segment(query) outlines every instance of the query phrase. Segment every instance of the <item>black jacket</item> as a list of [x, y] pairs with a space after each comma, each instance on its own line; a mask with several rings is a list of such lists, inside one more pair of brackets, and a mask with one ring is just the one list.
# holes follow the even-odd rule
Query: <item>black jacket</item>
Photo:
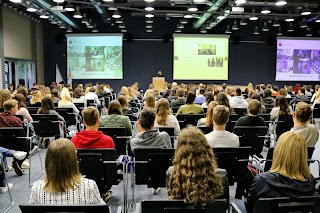
[[255, 203], [257, 202], [259, 198], [265, 198], [286, 197], [309, 196], [313, 195], [315, 190], [314, 191], [315, 181], [310, 181], [304, 182], [287, 178], [277, 173], [266, 172], [260, 174], [255, 177], [251, 185], [249, 193], [247, 199], [246, 208], [248, 213], [252, 213], [254, 208]]

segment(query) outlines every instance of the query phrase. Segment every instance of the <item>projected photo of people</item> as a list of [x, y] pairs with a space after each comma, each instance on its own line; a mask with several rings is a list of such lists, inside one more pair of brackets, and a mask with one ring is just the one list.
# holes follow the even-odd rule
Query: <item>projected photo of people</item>
[[311, 50], [302, 50], [296, 49], [294, 50], [293, 59], [293, 67], [294, 65], [293, 72], [295, 74], [310, 74], [311, 56]]
[[224, 62], [224, 58], [222, 57], [210, 57], [212, 58], [208, 58], [207, 62], [207, 66], [210, 67], [223, 67]]
[[310, 69], [312, 74], [320, 74], [320, 50], [312, 50], [311, 53], [311, 65]]
[[279, 72], [293, 72], [293, 49], [278, 49], [277, 52], [277, 64], [276, 71]]
[[216, 55], [216, 45], [214, 44], [199, 44], [198, 47], [198, 55]]

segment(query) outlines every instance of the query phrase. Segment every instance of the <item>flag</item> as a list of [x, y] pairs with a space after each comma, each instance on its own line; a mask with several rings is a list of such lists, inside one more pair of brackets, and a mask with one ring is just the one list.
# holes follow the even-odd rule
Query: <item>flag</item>
[[59, 84], [60, 82], [64, 82], [64, 81], [61, 74], [60, 70], [57, 64], [56, 65], [56, 83]]

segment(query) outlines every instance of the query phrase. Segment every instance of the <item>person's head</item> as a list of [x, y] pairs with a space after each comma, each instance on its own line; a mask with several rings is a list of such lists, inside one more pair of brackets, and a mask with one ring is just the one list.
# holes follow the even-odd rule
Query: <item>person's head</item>
[[207, 105], [212, 101], [214, 101], [214, 96], [212, 92], [208, 92], [206, 95], [206, 101]]
[[256, 89], [257, 92], [261, 91], [261, 89], [260, 85], [256, 85], [255, 89]]
[[3, 105], [5, 101], [12, 99], [12, 97], [10, 91], [5, 89], [1, 89], [3, 90], [0, 90], [0, 108], [3, 108]]
[[89, 92], [95, 93], [96, 91], [97, 90], [93, 87], [92, 86], [89, 90]]
[[222, 89], [226, 89], [227, 85], [228, 84], [224, 83], [222, 85]]
[[154, 108], [155, 108], [155, 96], [153, 94], [149, 94], [148, 96], [147, 94], [145, 107]]
[[117, 99], [118, 100], [120, 104], [122, 109], [124, 108], [128, 108], [128, 103], [125, 96], [123, 95], [119, 95]]
[[69, 92], [68, 88], [63, 88], [61, 91], [60, 95], [61, 101], [61, 106], [63, 107], [69, 102], [71, 102], [71, 96]]
[[25, 96], [26, 98], [28, 94], [28, 93], [27, 89], [23, 87], [19, 87], [17, 90], [17, 94], [21, 94]]
[[155, 120], [156, 114], [154, 110], [150, 108], [146, 108], [141, 111], [139, 121], [138, 121], [141, 127], [142, 128], [147, 131], [148, 131], [154, 126], [154, 122]]
[[159, 70], [157, 73], [158, 76], [162, 76], [162, 71]]
[[219, 105], [217, 101], [211, 101], [208, 105], [206, 116], [205, 125], [207, 127], [213, 127], [213, 122], [212, 118], [213, 114], [213, 110], [215, 106]]
[[50, 109], [51, 110], [55, 110], [54, 104], [53, 103], [53, 99], [51, 97], [47, 96], [45, 97], [44, 97], [41, 103], [41, 107], [39, 111], [39, 113], [44, 114], [49, 114]]
[[229, 110], [226, 106], [222, 105], [219, 105], [215, 107], [214, 106], [213, 113], [212, 117], [214, 125], [224, 125], [228, 122], [230, 114]]
[[82, 177], [79, 171], [76, 150], [73, 143], [69, 139], [61, 138], [50, 143], [46, 155], [45, 164], [46, 176], [44, 189], [47, 191], [56, 193], [61, 192], [65, 192], [70, 189], [73, 189], [80, 181]]
[[89, 106], [82, 110], [82, 115], [84, 124], [88, 127], [96, 127], [96, 129], [97, 131], [100, 123], [99, 117], [99, 113], [98, 109], [92, 106]]
[[38, 88], [40, 86], [36, 83], [33, 83], [33, 88]]
[[217, 101], [219, 105], [223, 105], [229, 108], [230, 114], [231, 112], [231, 108], [229, 102], [229, 100], [226, 94], [227, 93], [221, 92], [216, 96], [216, 101]]
[[156, 119], [158, 124], [162, 125], [166, 125], [166, 121], [169, 114], [170, 116], [170, 105], [168, 100], [164, 98], [162, 98], [158, 100], [155, 107], [156, 111]]
[[56, 89], [52, 89], [51, 93], [53, 98], [58, 98], [59, 97], [58, 90]]
[[202, 87], [199, 91], [200, 96], [201, 95], [204, 95], [205, 93], [205, 89], [203, 88]]
[[122, 110], [120, 102], [117, 100], [112, 100], [109, 104], [108, 109], [108, 113], [109, 115], [114, 114], [122, 115]]
[[260, 113], [261, 107], [261, 102], [255, 99], [251, 100], [250, 100], [248, 104], [248, 112], [252, 115], [258, 115], [259, 111]]
[[76, 89], [75, 87], [73, 94], [73, 98], [80, 98], [82, 95], [82, 89], [78, 87]]
[[251, 89], [249, 89], [248, 92], [248, 98], [251, 99], [253, 94], [255, 93], [255, 90]]
[[300, 123], [304, 124], [308, 122], [310, 118], [312, 113], [312, 109], [311, 109], [310, 105], [304, 102], [299, 102], [296, 106], [295, 111], [293, 116], [294, 120], [298, 121]]
[[18, 101], [13, 99], [11, 99], [6, 101], [5, 101], [3, 105], [4, 111], [9, 112], [11, 112], [14, 116], [18, 110]]
[[232, 96], [231, 95], [231, 88], [226, 88], [225, 91], [226, 95]]
[[190, 104], [194, 103], [196, 96], [194, 92], [188, 92], [186, 100], [186, 104]]
[[291, 112], [287, 99], [286, 100], [285, 96], [278, 96], [276, 99], [275, 107], [279, 107], [280, 111], [279, 109], [279, 115], [289, 115]]
[[266, 97], [270, 97], [272, 93], [270, 89], [266, 89], [265, 91], [264, 89], [264, 96]]
[[241, 96], [242, 94], [242, 93], [240, 88], [236, 88], [235, 92], [235, 96]]
[[301, 87], [300, 87], [299, 91], [299, 95], [305, 95], [305, 88]]
[[173, 161], [173, 171], [168, 182], [168, 195], [169, 199], [183, 199], [185, 203], [193, 204], [197, 205], [198, 204], [204, 205], [211, 202], [216, 198], [222, 194], [223, 190], [220, 177], [214, 170], [218, 167], [217, 165], [212, 148], [208, 144], [206, 139], [201, 131], [195, 127], [187, 127], [182, 130], [179, 136], [176, 150]]
[[279, 92], [279, 95], [282, 96], [286, 97], [288, 93], [286, 89], [282, 88], [281, 88]]
[[178, 88], [176, 91], [176, 93], [177, 97], [182, 98], [184, 97], [185, 92], [182, 88]]
[[302, 181], [310, 181], [312, 178], [309, 167], [307, 163], [307, 150], [306, 143], [301, 136], [293, 132], [289, 131], [282, 134], [279, 138], [276, 144], [273, 155], [273, 160], [271, 168], [271, 172], [275, 172], [290, 179]]
[[261, 101], [261, 97], [259, 93], [255, 93], [251, 96], [251, 100], [254, 99], [259, 100], [257, 101]]
[[19, 110], [21, 106], [22, 107], [26, 108], [26, 97], [24, 95], [20, 94], [16, 94], [14, 98], [14, 99], [18, 101], [18, 106]]

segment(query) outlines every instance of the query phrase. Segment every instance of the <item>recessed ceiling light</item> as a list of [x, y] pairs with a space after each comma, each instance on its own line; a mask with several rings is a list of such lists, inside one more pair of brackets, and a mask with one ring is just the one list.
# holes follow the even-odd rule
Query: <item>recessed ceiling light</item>
[[113, 2], [113, 0], [102, 0], [105, 2]]
[[319, 19], [314, 22], [320, 23], [320, 19]]
[[183, 16], [185, 17], [183, 18], [193, 18], [193, 15], [189, 14], [187, 14]]
[[113, 11], [117, 10], [117, 7], [113, 6], [109, 6], [108, 9], [109, 10]]
[[63, 0], [53, 0], [54, 2], [59, 3], [63, 3], [65, 1]]
[[121, 15], [119, 11], [114, 11], [112, 17], [116, 19], [121, 18]]
[[199, 3], [206, 2], [206, 0], [193, 0], [194, 3]]
[[151, 33], [152, 33], [152, 30], [151, 29], [147, 29], [146, 32]]
[[247, 2], [246, 0], [237, 0], [234, 2], [238, 5], [243, 4]]
[[311, 10], [309, 8], [307, 2], [302, 10], [301, 15], [310, 15], [311, 14]]
[[153, 11], [154, 9], [154, 7], [149, 6], [144, 8], [146, 9], [144, 10], [149, 11]]
[[199, 10], [198, 9], [196, 5], [195, 4], [191, 4], [188, 8], [188, 11], [194, 12]]
[[38, 10], [32, 5], [34, 4], [29, 4], [31, 5], [28, 5], [27, 11], [30, 12], [35, 12]]
[[149, 29], [153, 27], [153, 26], [149, 24], [145, 26], [147, 27], [145, 28], [149, 28]]
[[155, 16], [152, 14], [146, 14], [145, 17], [149, 18], [153, 18]]
[[143, 0], [146, 2], [154, 2], [156, 0]]
[[174, 32], [179, 33], [183, 32], [182, 31], [181, 29], [178, 29]]
[[218, 20], [222, 20], [226, 18], [225, 17], [223, 13], [220, 13], [217, 17]]
[[293, 22], [294, 20], [294, 18], [290, 17], [288, 18], [286, 18], [285, 21], [288, 22]]
[[23, 1], [21, 0], [10, 0], [10, 2], [17, 3], [21, 3]]
[[285, 0], [276, 0], [278, 1], [274, 4], [277, 6], [283, 6], [287, 4], [287, 1]]
[[146, 23], [153, 23], [153, 20], [149, 18], [147, 20], [146, 18]]
[[71, 3], [70, 0], [65, 7], [64, 9], [67, 11], [75, 11], [74, 7]]
[[118, 27], [123, 29], [124, 27], [125, 29], [125, 25], [124, 24], [120, 24]]
[[39, 17], [43, 19], [48, 19], [49, 17], [46, 13], [42, 13]]
[[127, 32], [127, 30], [126, 29], [122, 29], [121, 32]]

